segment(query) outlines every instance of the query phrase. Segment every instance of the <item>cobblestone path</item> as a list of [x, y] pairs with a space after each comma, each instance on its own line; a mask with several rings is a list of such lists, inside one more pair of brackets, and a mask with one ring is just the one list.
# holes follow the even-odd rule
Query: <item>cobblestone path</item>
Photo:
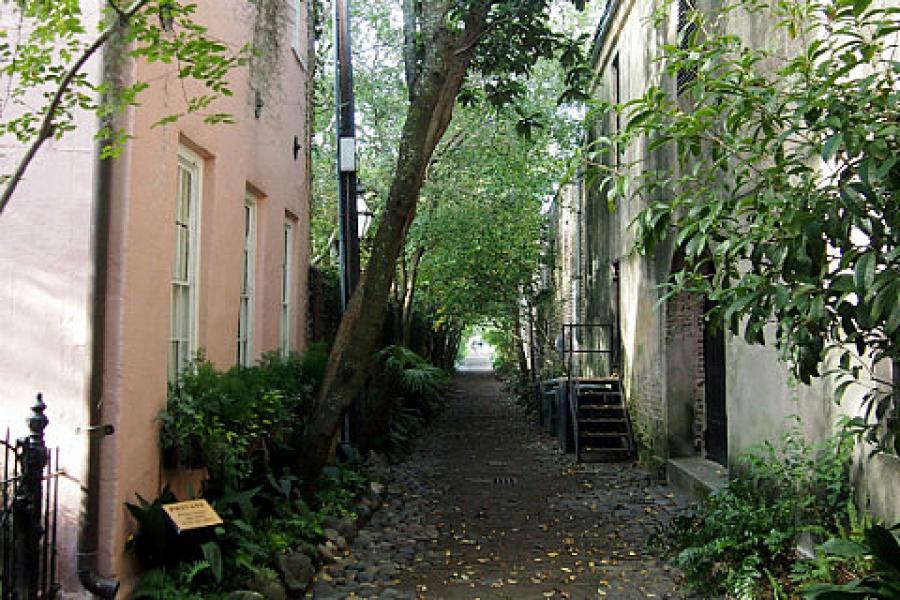
[[677, 574], [647, 550], [647, 537], [684, 505], [686, 500], [670, 488], [655, 483], [640, 469], [628, 463], [576, 464], [571, 456], [559, 454], [555, 440], [540, 432], [488, 372], [460, 372], [444, 409], [407, 462], [392, 468], [392, 478], [381, 509], [351, 545], [349, 553], [323, 572], [313, 591], [315, 598], [539, 599], [544, 598], [678, 598]]

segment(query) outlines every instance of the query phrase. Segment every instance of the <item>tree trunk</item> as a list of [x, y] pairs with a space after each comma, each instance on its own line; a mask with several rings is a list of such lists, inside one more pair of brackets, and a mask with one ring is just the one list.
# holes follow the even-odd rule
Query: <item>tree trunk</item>
[[514, 331], [513, 336], [516, 348], [521, 381], [525, 382], [529, 380], [529, 371], [524, 345], [525, 341], [521, 333], [520, 307], [516, 307], [514, 311]]
[[406, 289], [404, 290], [402, 309], [402, 345], [409, 347], [411, 340], [413, 321], [413, 308], [419, 264], [424, 253], [424, 247], [418, 246], [412, 258], [411, 264], [406, 271], [405, 284]]
[[404, 68], [409, 101], [413, 101], [418, 75], [418, 68], [419, 56], [417, 40], [418, 26], [418, 20], [415, 8], [416, 0], [403, 0], [403, 31], [404, 35], [403, 50]]
[[448, 9], [445, 5], [423, 21], [423, 32], [431, 33], [418, 82], [414, 101], [410, 103], [400, 140], [398, 160], [384, 213], [375, 236], [368, 265], [343, 317], [327, 365], [316, 407], [311, 415], [298, 470], [308, 488], [314, 486], [322, 469], [329, 461], [342, 418], [363, 385], [376, 343], [380, 339], [386, 305], [398, 257], [404, 245], [406, 225], [413, 217], [428, 164], [451, 119], [453, 108], [476, 44], [463, 45], [466, 40], [477, 40], [483, 30], [487, 9], [474, 16], [460, 40], [444, 27]]

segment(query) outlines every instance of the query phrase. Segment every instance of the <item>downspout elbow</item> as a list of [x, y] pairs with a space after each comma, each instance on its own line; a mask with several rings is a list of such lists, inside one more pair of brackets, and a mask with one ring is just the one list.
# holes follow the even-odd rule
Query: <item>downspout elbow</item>
[[95, 555], [83, 554], [78, 554], [78, 560], [77, 571], [79, 580], [81, 584], [87, 591], [104, 600], [114, 600], [118, 592], [121, 583], [116, 579], [99, 575], [95, 569]]

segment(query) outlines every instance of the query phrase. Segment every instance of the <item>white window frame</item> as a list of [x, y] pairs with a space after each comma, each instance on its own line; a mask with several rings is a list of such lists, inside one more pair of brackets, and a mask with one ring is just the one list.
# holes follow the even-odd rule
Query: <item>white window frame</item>
[[293, 256], [295, 244], [295, 233], [296, 225], [294, 220], [286, 214], [283, 226], [282, 247], [281, 302], [281, 354], [286, 358], [292, 349], [292, 322], [294, 310], [294, 280], [293, 273], [294, 263]]
[[257, 245], [257, 203], [252, 196], [247, 195], [244, 204], [242, 223], [242, 255], [241, 278], [237, 340], [236, 361], [239, 366], [246, 367], [252, 366], [254, 331], [255, 287]]
[[[200, 156], [186, 148], [182, 147], [178, 151], [176, 172], [175, 215], [176, 238], [172, 256], [172, 267], [170, 283], [170, 309], [169, 340], [167, 356], [167, 376], [169, 383], [175, 383], [187, 364], [192, 360], [198, 349], [199, 274], [200, 256], [200, 221], [202, 206], [203, 161]], [[175, 295], [176, 287], [186, 288], [188, 297], [187, 304], [187, 331], [177, 335], [175, 329], [176, 313]], [[179, 228], [185, 228], [187, 236], [184, 253], [180, 253]], [[178, 279], [177, 267], [180, 255], [184, 257], [185, 274], [183, 279]], [[183, 195], [182, 177], [186, 174], [191, 177], [186, 199]], [[180, 221], [182, 200], [186, 200], [189, 204], [187, 208], [187, 222]], [[173, 344], [175, 348], [175, 356], [173, 357]]]

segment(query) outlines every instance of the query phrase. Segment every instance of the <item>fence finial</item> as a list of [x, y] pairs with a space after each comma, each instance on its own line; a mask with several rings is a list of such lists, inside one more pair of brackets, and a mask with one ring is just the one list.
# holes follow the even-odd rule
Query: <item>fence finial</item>
[[32, 441], [36, 442], [43, 439], [43, 435], [44, 431], [47, 426], [49, 421], [48, 417], [44, 414], [47, 407], [43, 400], [43, 394], [38, 392], [35, 404], [31, 407], [32, 415], [26, 419], [26, 423], [31, 432], [31, 437]]

